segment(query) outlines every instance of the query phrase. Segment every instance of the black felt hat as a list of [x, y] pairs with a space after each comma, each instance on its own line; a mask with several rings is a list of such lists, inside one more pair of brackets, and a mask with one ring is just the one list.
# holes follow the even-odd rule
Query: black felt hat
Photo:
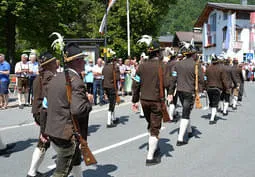
[[49, 52], [45, 52], [41, 54], [39, 58], [40, 67], [41, 66], [43, 66], [51, 62], [52, 61], [56, 60], [56, 58]]
[[65, 55], [65, 62], [70, 62], [77, 59], [84, 58], [82, 57], [87, 56], [79, 46], [75, 43], [68, 43], [65, 47], [64, 51]]

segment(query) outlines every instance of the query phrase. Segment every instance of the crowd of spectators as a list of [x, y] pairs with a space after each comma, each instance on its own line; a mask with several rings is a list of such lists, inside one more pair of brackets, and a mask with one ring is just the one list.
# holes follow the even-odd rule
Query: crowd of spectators
[[[28, 54], [22, 54], [20, 60], [16, 64], [14, 68], [14, 73], [11, 77], [15, 77], [15, 87], [18, 101], [18, 105], [21, 110], [26, 106], [31, 106], [33, 98], [33, 90], [32, 88], [34, 79], [39, 73], [39, 65], [37, 61], [37, 57], [36, 53], [32, 53]], [[95, 61], [91, 59], [86, 60], [86, 64], [84, 65], [83, 80], [86, 87], [88, 93], [93, 94], [94, 98], [94, 105], [103, 105], [107, 103], [107, 99], [104, 93], [103, 86], [103, 79], [102, 71], [105, 64], [104, 60], [101, 58], [99, 58]], [[138, 64], [137, 58], [130, 58], [123, 60], [122, 58], [118, 58], [115, 62], [120, 70], [120, 80], [118, 83], [118, 95], [123, 96], [132, 95], [132, 79], [135, 75]], [[11, 81], [10, 78], [10, 65], [5, 59], [5, 55], [0, 53], [0, 109], [7, 109], [8, 103], [8, 93], [10, 92], [9, 85]], [[57, 72], [63, 72], [63, 67], [61, 67], [59, 59], [55, 61], [57, 61]]]

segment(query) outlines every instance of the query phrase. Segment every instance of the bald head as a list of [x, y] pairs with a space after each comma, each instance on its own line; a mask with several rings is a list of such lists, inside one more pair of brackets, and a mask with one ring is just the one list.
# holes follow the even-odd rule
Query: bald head
[[97, 61], [98, 66], [102, 66], [103, 61], [102, 58], [98, 58]]

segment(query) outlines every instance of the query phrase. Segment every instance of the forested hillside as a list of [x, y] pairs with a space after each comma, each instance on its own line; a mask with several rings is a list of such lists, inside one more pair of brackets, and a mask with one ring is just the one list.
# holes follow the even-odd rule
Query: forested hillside
[[[49, 0], [40, 1], [36, 0], [1, 0], [0, 5], [0, 52], [7, 54], [7, 61], [11, 58], [17, 60], [17, 54], [26, 49], [35, 48], [42, 51], [50, 47], [51, 39], [48, 38], [49, 34], [54, 31], [60, 32], [63, 36], [77, 38], [83, 37], [90, 38], [101, 38], [105, 37], [98, 32], [101, 21], [105, 12], [106, 5], [104, 0], [57, 0], [53, 1]], [[152, 35], [154, 37], [169, 33], [173, 34], [176, 31], [188, 31], [192, 30], [194, 24], [204, 7], [208, 1], [204, 0], [129, 0], [130, 5], [131, 39], [131, 55], [138, 55], [143, 46], [136, 45], [137, 40], [144, 34]], [[113, 48], [120, 57], [127, 57], [127, 28], [126, 5], [126, 0], [117, 0], [110, 11], [108, 18], [108, 32], [107, 34], [109, 47]], [[210, 0], [215, 2], [240, 3], [240, 0]], [[248, 4], [255, 4], [255, 0], [248, 0]]]

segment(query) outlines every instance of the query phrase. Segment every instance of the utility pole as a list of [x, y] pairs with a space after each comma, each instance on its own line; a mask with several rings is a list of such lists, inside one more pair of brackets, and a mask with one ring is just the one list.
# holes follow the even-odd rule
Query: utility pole
[[130, 56], [130, 26], [129, 11], [129, 0], [127, 0], [127, 38], [128, 42], [127, 40], [128, 44], [128, 56]]

